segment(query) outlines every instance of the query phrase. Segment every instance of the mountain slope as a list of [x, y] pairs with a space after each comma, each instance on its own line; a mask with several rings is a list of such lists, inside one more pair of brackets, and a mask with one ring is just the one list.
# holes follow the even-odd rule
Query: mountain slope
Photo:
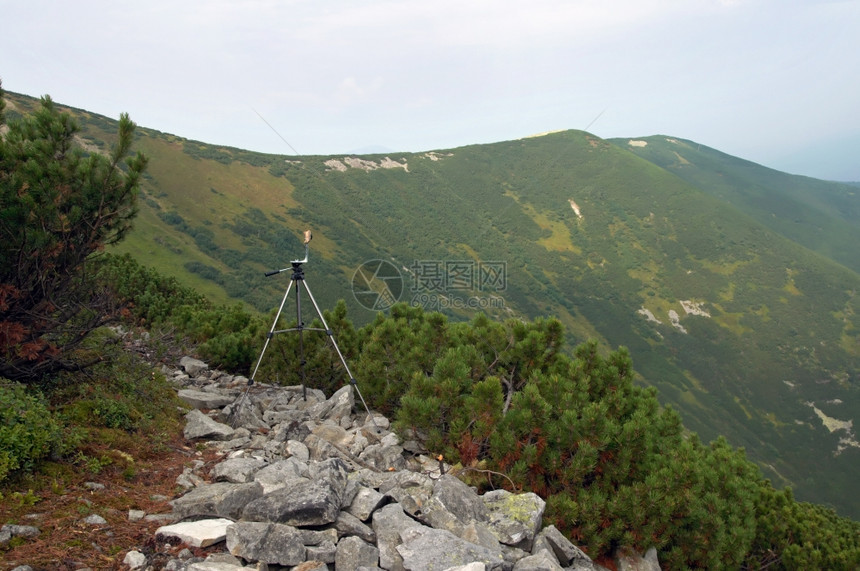
[[[680, 410], [686, 426], [708, 440], [721, 433], [748, 453], [777, 484], [792, 484], [798, 498], [831, 505], [844, 514], [860, 519], [860, 451], [851, 421], [860, 417], [860, 320], [856, 295], [860, 278], [846, 247], [857, 228], [858, 198], [853, 187], [794, 177], [789, 193], [791, 208], [810, 213], [797, 233], [781, 214], [777, 223], [765, 224], [769, 203], [783, 173], [756, 173], [757, 208], [742, 201], [752, 193], [748, 163], [710, 151], [696, 156], [691, 141], [678, 153], [696, 167], [697, 179], [685, 179], [670, 165], [659, 165], [629, 149], [578, 131], [428, 153], [395, 153], [357, 157], [283, 157], [212, 146], [141, 128], [137, 146], [152, 158], [135, 231], [120, 248], [220, 300], [241, 299], [264, 312], [278, 305], [289, 276], [264, 277], [264, 271], [289, 267], [289, 260], [302, 256], [301, 231], [310, 226], [315, 231], [305, 277], [321, 308], [346, 298], [352, 320], [361, 325], [375, 315], [354, 296], [357, 271], [366, 261], [390, 262], [384, 282], [398, 297], [459, 318], [473, 315], [470, 305], [496, 316], [557, 316], [566, 324], [571, 345], [593, 336], [609, 347], [628, 346], [641, 382], [659, 387], [661, 401]], [[96, 148], [110, 139], [114, 123], [91, 113], [76, 111], [85, 127], [85, 140]], [[809, 232], [812, 227], [840, 229], [835, 235]], [[33, 101], [15, 98], [22, 109]]]
[[759, 222], [804, 246], [831, 258], [855, 271], [860, 273], [860, 257], [855, 248], [860, 241], [860, 196], [855, 185], [822, 181], [802, 176], [786, 174], [726, 154], [691, 141], [665, 136], [653, 136], [636, 139], [612, 139], [613, 143], [634, 153], [675, 174], [706, 192], [737, 207]]

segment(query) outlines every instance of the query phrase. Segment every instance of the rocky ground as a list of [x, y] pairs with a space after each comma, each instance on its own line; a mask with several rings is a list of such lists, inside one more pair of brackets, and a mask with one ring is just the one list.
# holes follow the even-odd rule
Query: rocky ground
[[[184, 431], [157, 456], [140, 461], [133, 477], [111, 469], [23, 506], [15, 520], [27, 524], [4, 528], [7, 548], [2, 569], [123, 569], [195, 571], [411, 569], [539, 571], [603, 569], [552, 527], [542, 525], [544, 501], [533, 494], [512, 494], [501, 489], [481, 495], [450, 473], [452, 468], [425, 453], [416, 442], [404, 442], [390, 431], [387, 418], [357, 409], [352, 387], [347, 386], [328, 398], [318, 390], [257, 385], [248, 390], [247, 379], [209, 370], [205, 363], [185, 358], [180, 369], [166, 372], [191, 408]], [[621, 569], [660, 569], [653, 550], [644, 557], [628, 552], [602, 564]]]

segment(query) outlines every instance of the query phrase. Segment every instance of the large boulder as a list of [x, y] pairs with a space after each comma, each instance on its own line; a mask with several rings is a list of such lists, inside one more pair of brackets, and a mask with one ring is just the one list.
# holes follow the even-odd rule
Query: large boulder
[[254, 522], [238, 522], [228, 528], [226, 536], [227, 548], [231, 554], [244, 559], [254, 561], [260, 561], [265, 563], [292, 566], [304, 562], [306, 557], [306, 548], [302, 540], [302, 533], [293, 526], [274, 523]]
[[221, 408], [231, 403], [235, 400], [235, 396], [193, 389], [184, 389], [177, 392], [177, 396], [190, 406], [196, 409], [208, 410]]
[[504, 567], [504, 560], [501, 550], [493, 551], [487, 548], [464, 540], [447, 531], [428, 528], [416, 530], [410, 530], [401, 534], [403, 540], [402, 544], [395, 547], [403, 560], [403, 569], [412, 570], [444, 569], [476, 562], [483, 563], [488, 571], [496, 570], [501, 571]]
[[297, 526], [317, 526], [329, 524], [337, 520], [341, 507], [342, 491], [330, 482], [323, 480], [316, 481], [303, 478], [290, 480], [288, 485], [252, 501], [245, 506], [241, 513], [242, 519], [261, 522], [274, 522]]
[[497, 533], [500, 542], [507, 545], [519, 547], [527, 551], [531, 551], [533, 540], [540, 529], [546, 502], [535, 493], [514, 494], [505, 490], [497, 490], [486, 493], [481, 497], [487, 510], [492, 529]]
[[242, 484], [235, 484], [226, 482], [200, 486], [195, 488], [188, 493], [170, 502], [174, 512], [180, 519], [195, 516], [210, 516], [214, 515], [238, 519], [247, 505], [262, 496], [263, 492], [261, 485], [255, 482]]
[[199, 409], [194, 409], [185, 415], [186, 423], [183, 433], [184, 437], [189, 440], [203, 439], [214, 440], [229, 440], [233, 435], [235, 431], [231, 426], [218, 422], [203, 413]]

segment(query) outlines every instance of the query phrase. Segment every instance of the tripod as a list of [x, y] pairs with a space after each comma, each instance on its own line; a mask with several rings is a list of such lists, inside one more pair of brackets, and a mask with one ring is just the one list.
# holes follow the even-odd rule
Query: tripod
[[[296, 331], [299, 333], [299, 353], [300, 375], [304, 400], [307, 400], [304, 348], [304, 330], [324, 332], [329, 338], [352, 384], [371, 420], [375, 426], [375, 422], [344, 357], [334, 338], [333, 332], [329, 327], [305, 280], [302, 265], [308, 261], [309, 245], [312, 236], [309, 229], [305, 234], [305, 259], [290, 261], [291, 267], [265, 273], [267, 277], [291, 270], [291, 278], [261, 352], [248, 384], [249, 388], [255, 381], [255, 377], [268, 347], [273, 337], [277, 334]], [[276, 328], [294, 282], [296, 286], [296, 327], [278, 330]], [[302, 286], [309, 297], [324, 328], [305, 327], [302, 319], [301, 298]]]

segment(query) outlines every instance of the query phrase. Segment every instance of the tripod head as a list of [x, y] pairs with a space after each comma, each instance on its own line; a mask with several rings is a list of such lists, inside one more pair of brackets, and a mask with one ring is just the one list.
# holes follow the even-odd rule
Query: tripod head
[[268, 277], [288, 270], [289, 269], [293, 269], [293, 271], [302, 264], [308, 262], [309, 252], [309, 243], [312, 238], [312, 233], [310, 229], [304, 231], [304, 238], [305, 254], [304, 259], [298, 260], [292, 260], [291, 263], [292, 268], [285, 268], [279, 270], [275, 270], [265, 273], [265, 276]]

